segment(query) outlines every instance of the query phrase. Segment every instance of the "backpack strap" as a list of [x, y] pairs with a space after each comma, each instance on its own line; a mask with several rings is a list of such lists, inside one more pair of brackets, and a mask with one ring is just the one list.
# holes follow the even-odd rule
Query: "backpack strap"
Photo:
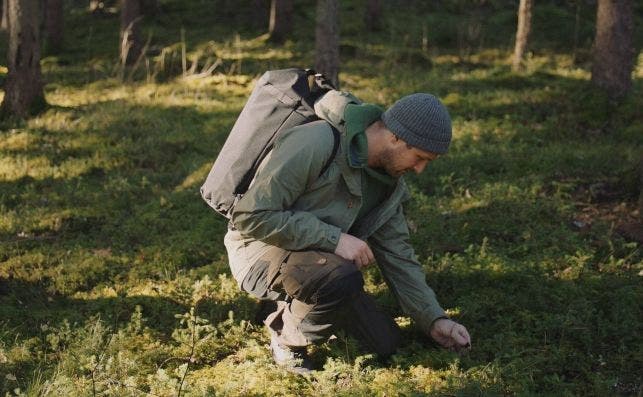
[[334, 140], [334, 144], [332, 153], [331, 155], [322, 169], [319, 174], [320, 178], [327, 170], [330, 166], [336, 155], [340, 144], [340, 133], [334, 126], [330, 125], [332, 130]]

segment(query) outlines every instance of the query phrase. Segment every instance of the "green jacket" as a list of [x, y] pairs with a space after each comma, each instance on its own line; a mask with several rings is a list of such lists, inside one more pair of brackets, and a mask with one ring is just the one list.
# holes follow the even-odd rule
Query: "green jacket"
[[[289, 251], [314, 250], [334, 252], [342, 232], [352, 234], [369, 243], [381, 272], [405, 313], [412, 317], [427, 333], [433, 321], [445, 315], [432, 290], [426, 283], [425, 274], [409, 242], [409, 232], [401, 204], [410, 197], [403, 179], [399, 179], [391, 195], [371, 212], [355, 223], [362, 201], [362, 171], [349, 166], [346, 153], [348, 145], [342, 119], [347, 97], [323, 99], [315, 108], [327, 121], [318, 121], [293, 128], [278, 138], [272, 151], [262, 163], [250, 188], [235, 206], [231, 221], [236, 231], [236, 248], [241, 247], [244, 258], [251, 258], [268, 246], [275, 246]], [[334, 160], [323, 175], [318, 175], [332, 154], [333, 136], [328, 121], [341, 131], [343, 138]], [[229, 240], [225, 242], [230, 253]]]

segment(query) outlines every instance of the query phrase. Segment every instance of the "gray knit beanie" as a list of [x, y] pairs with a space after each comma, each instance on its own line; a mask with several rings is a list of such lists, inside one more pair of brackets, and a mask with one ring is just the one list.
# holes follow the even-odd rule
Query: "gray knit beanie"
[[447, 152], [452, 137], [451, 120], [446, 108], [434, 95], [422, 93], [416, 93], [403, 97], [382, 114], [382, 120], [388, 129], [404, 141], [410, 145], [426, 151], [438, 154], [443, 154]]

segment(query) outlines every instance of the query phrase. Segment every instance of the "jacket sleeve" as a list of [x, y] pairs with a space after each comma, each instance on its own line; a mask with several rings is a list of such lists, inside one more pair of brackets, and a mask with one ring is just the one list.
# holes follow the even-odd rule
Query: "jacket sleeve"
[[369, 238], [369, 242], [380, 269], [389, 287], [393, 292], [403, 311], [417, 322], [421, 329], [428, 334], [432, 324], [437, 318], [446, 317], [446, 313], [439, 304], [433, 290], [426, 284], [426, 275], [416, 257], [413, 249], [409, 241], [409, 230], [400, 204], [392, 218], [379, 229]]
[[306, 187], [317, 179], [321, 170], [332, 152], [333, 135], [329, 128], [327, 133], [318, 129], [311, 131], [312, 140], [303, 139], [309, 132], [300, 130], [303, 135], [289, 133], [277, 140], [274, 147], [259, 169], [251, 186], [235, 207], [232, 214], [232, 223], [242, 236], [251, 238], [289, 250], [314, 249], [331, 252], [335, 251], [342, 229], [322, 221], [310, 212], [292, 210], [293, 204], [305, 191]]

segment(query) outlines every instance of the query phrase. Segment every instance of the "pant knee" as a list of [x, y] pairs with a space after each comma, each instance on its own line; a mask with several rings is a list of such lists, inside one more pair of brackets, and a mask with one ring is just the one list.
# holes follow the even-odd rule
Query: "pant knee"
[[340, 303], [349, 297], [363, 290], [364, 283], [362, 273], [355, 269], [347, 270], [343, 269], [330, 276], [328, 282], [323, 285], [319, 290], [317, 294], [319, 301]]
[[287, 294], [292, 297], [310, 304], [322, 304], [331, 306], [340, 302], [346, 297], [363, 289], [363, 279], [361, 273], [354, 264], [335, 255], [313, 251], [294, 252], [282, 268], [279, 282]]

